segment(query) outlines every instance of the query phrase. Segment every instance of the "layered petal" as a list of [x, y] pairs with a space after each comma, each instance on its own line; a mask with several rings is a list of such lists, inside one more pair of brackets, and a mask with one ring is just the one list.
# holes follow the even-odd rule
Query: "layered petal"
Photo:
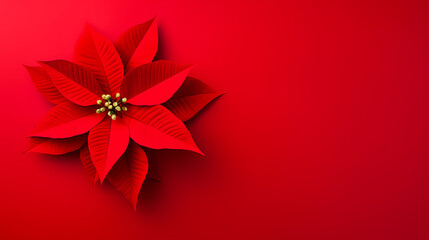
[[216, 98], [222, 95], [224, 93], [218, 93], [212, 90], [208, 85], [201, 81], [195, 78], [191, 77], [187, 77], [184, 82], [180, 88], [173, 96], [170, 100], [163, 104], [167, 108], [180, 119], [183, 121], [187, 121], [191, 118], [209, 103]]
[[121, 119], [113, 120], [107, 118], [95, 127], [89, 132], [88, 140], [88, 144], [91, 158], [99, 176], [102, 183], [105, 178], [107, 174], [113, 166], [118, 160], [125, 151], [128, 145], [129, 139], [129, 131], [127, 125]]
[[104, 93], [114, 94], [119, 91], [120, 84], [124, 76], [124, 68], [121, 59], [112, 42], [111, 42], [101, 34], [88, 25], [87, 25], [82, 35], [78, 41], [75, 50], [74, 62], [84, 67], [92, 72]]
[[31, 78], [38, 91], [51, 102], [55, 104], [59, 104], [64, 102], [68, 102], [68, 101], [58, 90], [53, 83], [48, 73], [41, 67], [35, 67], [25, 66], [30, 75]]
[[128, 72], [132, 70], [141, 65], [151, 63], [157, 51], [158, 45], [158, 40], [157, 19], [155, 18], [151, 20], [139, 25], [137, 25], [129, 29], [121, 35], [116, 42], [115, 45], [121, 57], [123, 63], [125, 67], [125, 71]]
[[82, 147], [86, 140], [86, 135], [79, 135], [69, 138], [59, 139], [49, 138], [33, 137], [29, 139], [30, 141], [29, 145], [25, 152], [35, 152], [54, 155], [60, 155], [75, 151]]
[[131, 106], [128, 112], [124, 112], [124, 119], [128, 124], [130, 132], [130, 137], [139, 144], [146, 147], [156, 149], [180, 149], [193, 151], [202, 154], [194, 142], [191, 135], [182, 121], [164, 107], [160, 105], [150, 107], [143, 107]]
[[162, 104], [172, 97], [175, 92], [179, 89], [191, 69], [192, 65], [177, 64], [170, 61], [158, 61], [143, 65], [126, 74], [121, 86], [121, 94], [128, 98], [128, 103], [141, 106], [156, 105]]
[[147, 157], [143, 149], [134, 142], [130, 141], [129, 145], [125, 154], [122, 156], [111, 170], [107, 177], [109, 182], [118, 190], [124, 195], [126, 199], [130, 201], [134, 208], [134, 210], [136, 209], [137, 201], [140, 190], [145, 178], [148, 171], [148, 162]]
[[91, 158], [90, 152], [87, 144], [84, 144], [80, 150], [80, 157], [82, 164], [88, 175], [92, 183], [95, 184], [99, 179], [97, 172]]
[[66, 102], [68, 103], [63, 103], [51, 108], [48, 112], [36, 126], [30, 136], [37, 137], [62, 138], [66, 138], [86, 133], [96, 125], [103, 119], [104, 115], [95, 113], [96, 108], [92, 107], [84, 107], [76, 105], [70, 102]]
[[39, 62], [44, 66], [52, 80], [52, 81], [61, 94], [69, 100], [74, 103], [82, 106], [86, 106], [95, 105], [97, 100], [100, 98], [103, 92], [94, 76], [92, 75], [90, 71], [79, 65], [63, 60], [54, 60], [56, 61]]

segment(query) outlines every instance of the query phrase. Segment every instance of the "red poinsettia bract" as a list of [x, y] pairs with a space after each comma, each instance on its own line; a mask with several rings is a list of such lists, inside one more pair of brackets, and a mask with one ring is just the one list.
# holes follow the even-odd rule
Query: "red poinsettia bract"
[[49, 101], [56, 104], [36, 126], [30, 137], [30, 144], [28, 151], [59, 155], [80, 149], [81, 161], [94, 183], [98, 181], [102, 182], [106, 179], [126, 197], [135, 208], [139, 192], [148, 171], [148, 161], [144, 150], [140, 146], [153, 149], [181, 149], [201, 153], [183, 122], [189, 119], [220, 94], [213, 91], [203, 82], [188, 76], [192, 66], [166, 61], [152, 61], [158, 49], [158, 36], [156, 18], [131, 28], [121, 35], [114, 44], [88, 25], [77, 43], [73, 63], [65, 60], [59, 60], [40, 62], [41, 67], [26, 67], [36, 87]]

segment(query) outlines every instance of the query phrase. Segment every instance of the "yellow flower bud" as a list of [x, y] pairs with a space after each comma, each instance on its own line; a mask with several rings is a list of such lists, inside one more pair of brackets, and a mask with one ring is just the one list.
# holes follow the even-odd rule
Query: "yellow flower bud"
[[118, 104], [117, 102], [114, 102], [113, 105], [114, 106], [116, 107]]
[[106, 108], [105, 107], [101, 107], [100, 110], [100, 112], [104, 112]]
[[107, 103], [106, 101], [105, 106], [108, 107], [109, 105], [108, 101]]
[[125, 107], [122, 107], [123, 112], [124, 111], [127, 111], [127, 107], [123, 106]]
[[116, 93], [116, 98], [119, 98], [120, 97], [120, 93]]
[[102, 104], [102, 100], [97, 100], [97, 104], [100, 105]]
[[108, 116], [112, 116], [112, 112], [110, 111], [108, 111]]
[[113, 107], [114, 106], [110, 105], [109, 104], [108, 109], [112, 109]]
[[121, 111], [121, 107], [120, 106], [116, 106], [115, 110], [117, 111]]
[[122, 102], [124, 102], [124, 104], [127, 100], [127, 98], [122, 98]]
[[97, 109], [96, 112], [97, 114], [100, 113], [100, 109]]
[[111, 116], [112, 120], [116, 120], [116, 115], [114, 114]]
[[106, 99], [106, 95], [104, 93], [102, 96], [102, 99]]

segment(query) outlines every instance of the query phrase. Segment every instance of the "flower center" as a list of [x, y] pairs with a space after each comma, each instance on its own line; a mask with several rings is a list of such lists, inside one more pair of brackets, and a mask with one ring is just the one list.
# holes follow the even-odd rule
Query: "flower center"
[[127, 99], [125, 98], [120, 98], [120, 93], [116, 93], [115, 98], [108, 94], [104, 94], [102, 95], [102, 99], [98, 100], [97, 99], [97, 104], [103, 106], [96, 110], [96, 113], [101, 113], [107, 111], [108, 116], [110, 116], [112, 120], [116, 120], [117, 116], [121, 116], [121, 111], [127, 111], [127, 107], [125, 106], [124, 106]]

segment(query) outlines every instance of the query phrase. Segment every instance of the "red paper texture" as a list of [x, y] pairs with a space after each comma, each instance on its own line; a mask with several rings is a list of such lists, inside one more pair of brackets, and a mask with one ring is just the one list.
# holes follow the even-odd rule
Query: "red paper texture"
[[[429, 5], [423, 1], [365, 1], [355, 2], [333, 1], [227, 1], [205, 2], [188, 0], [178, 1], [98, 1], [32, 1], [0, 1], [0, 43], [3, 104], [1, 113], [0, 230], [0, 239], [428, 239], [429, 193], [428, 107]], [[176, 93], [166, 91], [176, 103], [163, 104], [150, 111], [160, 111], [178, 106], [173, 113], [184, 123], [204, 156], [189, 151], [156, 149], [156, 141], [150, 142], [155, 149], [135, 148], [143, 139], [130, 140], [123, 154], [100, 187], [96, 168], [88, 167], [89, 152], [87, 143], [80, 140], [89, 138], [90, 125], [102, 122], [92, 109], [85, 122], [77, 122], [72, 118], [87, 113], [81, 108], [51, 115], [72, 125], [51, 131], [49, 125], [37, 123], [56, 106], [76, 101], [84, 105], [93, 100], [90, 94], [64, 99], [61, 95], [71, 89], [52, 89], [52, 83], [37, 81], [46, 74], [37, 67], [39, 61], [52, 72], [69, 63], [52, 61], [59, 58], [78, 63], [75, 46], [88, 37], [126, 43], [116, 60], [129, 63], [122, 71], [126, 73], [151, 60], [140, 55], [156, 43], [158, 50], [153, 59], [185, 64], [179, 69], [190, 74]], [[74, 151], [61, 156], [40, 154], [27, 149], [27, 136], [34, 134], [42, 137], [52, 134], [65, 137], [76, 134], [76, 128], [80, 135], [72, 142], [51, 143], [40, 137], [33, 140], [41, 152], [50, 148], [56, 154]], [[166, 97], [155, 90], [134, 96], [136, 105], [145, 108], [154, 95], [158, 104]], [[117, 88], [120, 69], [104, 69], [108, 83]], [[148, 177], [142, 185], [135, 212], [130, 204], [146, 170]], [[157, 32], [160, 39], [143, 38], [138, 31]], [[79, 66], [68, 66], [76, 74], [90, 78]], [[182, 102], [197, 95], [199, 100], [189, 106]], [[54, 80], [61, 87], [72, 75]], [[100, 53], [109, 54], [107, 43], [98, 49]], [[109, 178], [124, 179], [115, 185], [109, 183]], [[188, 111], [197, 111], [208, 105], [191, 119]], [[91, 81], [82, 79], [82, 84], [92, 89]], [[210, 103], [217, 93], [227, 93]], [[84, 48], [81, 57], [92, 56]], [[190, 81], [200, 87], [186, 88]], [[101, 74], [94, 74], [95, 81], [100, 81]], [[124, 33], [134, 37], [125, 41]], [[131, 123], [141, 127], [138, 119]], [[116, 188], [129, 194], [118, 194]], [[179, 84], [172, 78], [170, 85]]]

